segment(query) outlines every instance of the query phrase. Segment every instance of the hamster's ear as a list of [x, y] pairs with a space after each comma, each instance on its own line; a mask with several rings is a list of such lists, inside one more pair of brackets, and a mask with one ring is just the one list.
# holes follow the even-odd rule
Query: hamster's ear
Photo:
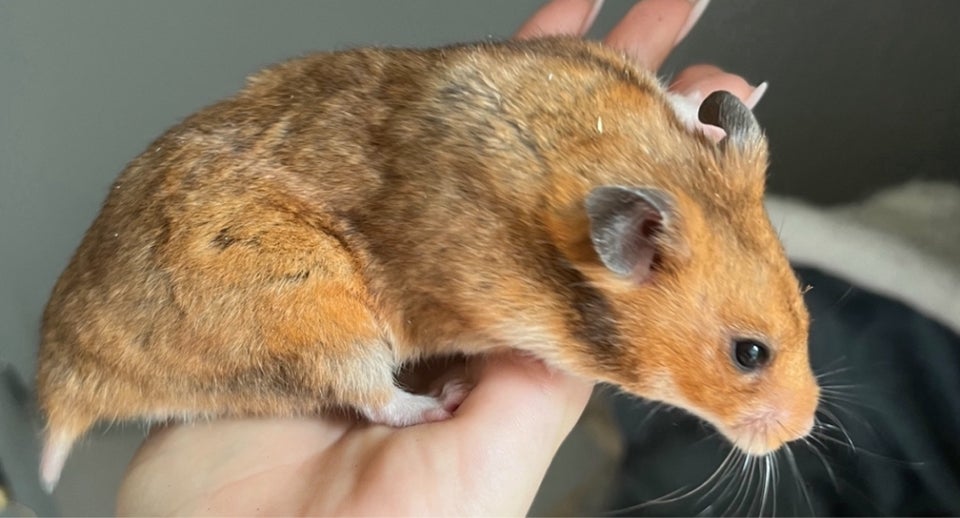
[[703, 123], [722, 128], [728, 134], [720, 143], [721, 148], [732, 144], [742, 149], [751, 146], [755, 146], [763, 142], [763, 134], [757, 121], [751, 110], [732, 93], [725, 91], [715, 91], [704, 99], [698, 111], [698, 118]]
[[676, 227], [677, 213], [676, 203], [670, 194], [660, 189], [640, 187], [604, 186], [593, 189], [587, 197], [585, 203], [590, 223], [590, 237], [595, 251], [605, 266], [614, 273], [641, 281], [648, 277], [657, 261], [666, 253], [682, 249]]

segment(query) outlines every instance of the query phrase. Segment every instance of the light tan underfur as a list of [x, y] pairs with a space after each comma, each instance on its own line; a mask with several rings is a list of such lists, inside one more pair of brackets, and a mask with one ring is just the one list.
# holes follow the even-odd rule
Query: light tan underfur
[[[722, 148], [683, 127], [654, 78], [614, 51], [577, 40], [552, 39], [518, 43], [487, 43], [421, 51], [372, 49], [308, 55], [258, 73], [239, 94], [194, 114], [159, 138], [119, 176], [98, 216], [54, 290], [44, 316], [38, 384], [50, 436], [66, 447], [98, 420], [140, 419], [162, 415], [287, 415], [317, 413], [330, 406], [380, 408], [392, 397], [394, 369], [408, 359], [457, 352], [472, 354], [500, 347], [521, 347], [573, 373], [616, 384], [635, 394], [680, 405], [729, 431], [771, 404], [783, 409], [783, 429], [763, 439], [770, 449], [801, 434], [816, 405], [818, 391], [807, 361], [807, 316], [795, 279], [762, 207], [766, 146], [762, 139], [740, 148]], [[673, 195], [679, 217], [652, 277], [641, 284], [619, 278], [602, 267], [590, 246], [584, 197], [601, 185], [650, 186]], [[730, 359], [730, 339], [742, 335], [764, 339], [774, 351], [770, 367], [753, 376], [740, 373]]]

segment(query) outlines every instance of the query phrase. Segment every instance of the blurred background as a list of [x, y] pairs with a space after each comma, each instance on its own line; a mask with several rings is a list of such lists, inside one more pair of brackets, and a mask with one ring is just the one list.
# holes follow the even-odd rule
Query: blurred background
[[[779, 514], [960, 514], [960, 449], [954, 444], [960, 428], [960, 232], [960, 3], [952, 0], [715, 0], [660, 73], [665, 77], [694, 62], [713, 63], [771, 88], [755, 112], [771, 139], [771, 213], [805, 281], [815, 286], [808, 299], [813, 317], [813, 365], [846, 390], [817, 450], [797, 447], [797, 472], [785, 466], [776, 497]], [[172, 0], [161, 2], [122, 0], [53, 1], [4, 0], [0, 6], [0, 324], [0, 479], [14, 499], [40, 514], [111, 515], [116, 486], [144, 431], [135, 425], [96, 432], [75, 449], [53, 498], [40, 494], [36, 471], [38, 422], [31, 398], [40, 313], [51, 288], [97, 211], [112, 180], [153, 138], [186, 115], [237, 90], [249, 74], [271, 63], [310, 51], [372, 45], [424, 46], [508, 36], [542, 3], [537, 0], [272, 1]], [[532, 514], [599, 514], [645, 502], [623, 514], [772, 514], [769, 504], [760, 510], [757, 489], [701, 491], [674, 502], [650, 503], [674, 490], [694, 488], [719, 466], [729, 449], [696, 419], [600, 392], [552, 468]], [[591, 35], [600, 37], [632, 6], [629, 0], [607, 0]], [[12, 504], [4, 513], [15, 515], [27, 510]]]

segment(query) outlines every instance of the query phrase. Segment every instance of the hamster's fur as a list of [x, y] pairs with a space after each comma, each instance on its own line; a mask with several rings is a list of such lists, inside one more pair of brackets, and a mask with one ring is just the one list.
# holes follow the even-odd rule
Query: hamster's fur
[[[730, 135], [718, 145], [680, 120], [656, 78], [620, 54], [598, 44], [557, 38], [520, 42], [471, 44], [426, 50], [365, 49], [314, 54], [274, 66], [253, 76], [242, 91], [185, 119], [151, 144], [115, 181], [100, 213], [58, 281], [44, 315], [37, 387], [48, 430], [42, 469], [45, 484], [53, 486], [72, 443], [97, 421], [191, 419], [199, 417], [304, 415], [345, 406], [378, 423], [400, 426], [448, 418], [467, 391], [453, 382], [436, 396], [408, 394], [395, 386], [393, 372], [407, 361], [443, 354], [477, 354], [505, 347], [525, 351], [560, 369], [614, 385], [636, 395], [677, 405], [709, 421], [741, 448], [760, 455], [809, 432], [819, 394], [807, 357], [808, 317], [797, 282], [762, 206], [768, 148], [751, 115], [728, 94], [712, 99], [706, 113]], [[764, 345], [769, 356], [761, 369], [743, 370], [734, 347], [745, 339]]]

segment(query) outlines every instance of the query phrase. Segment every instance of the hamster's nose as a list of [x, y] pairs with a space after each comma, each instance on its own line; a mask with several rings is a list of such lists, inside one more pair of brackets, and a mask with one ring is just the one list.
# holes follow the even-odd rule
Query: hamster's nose
[[740, 421], [730, 429], [729, 435], [735, 444], [746, 452], [756, 455], [763, 455], [778, 449], [786, 443], [801, 439], [809, 435], [814, 427], [816, 406], [796, 405], [792, 407], [788, 405], [772, 405], [763, 409], [754, 411], [742, 417]]

